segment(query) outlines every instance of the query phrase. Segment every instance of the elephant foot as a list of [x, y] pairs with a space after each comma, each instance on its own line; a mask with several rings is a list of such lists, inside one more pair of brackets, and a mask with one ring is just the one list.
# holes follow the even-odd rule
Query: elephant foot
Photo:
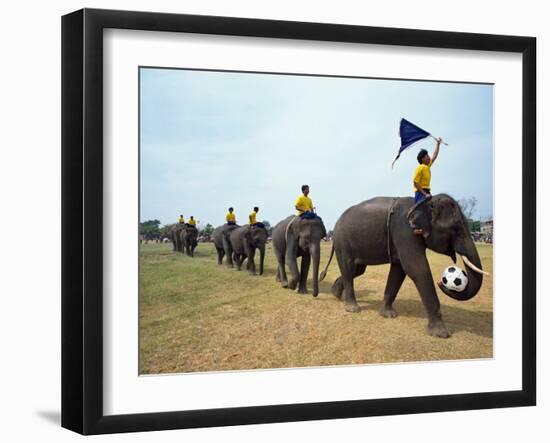
[[256, 273], [253, 271], [248, 271], [248, 274], [252, 276], [256, 276]]
[[392, 308], [394, 307], [388, 307], [384, 306], [380, 311], [380, 315], [385, 318], [394, 318], [398, 316], [397, 312]]
[[300, 288], [296, 291], [300, 294], [308, 294], [308, 291], [306, 287], [302, 287], [304, 288]]
[[292, 290], [296, 289], [298, 284], [298, 280], [296, 279], [295, 281], [294, 279], [289, 282], [287, 287]]
[[336, 279], [336, 280], [332, 286], [331, 291], [334, 296], [338, 299], [341, 300], [343, 291], [344, 288], [340, 277]]
[[440, 338], [448, 338], [452, 335], [448, 332], [446, 325], [442, 320], [436, 320], [438, 321], [430, 322], [428, 326], [428, 331], [429, 335]]
[[346, 311], [349, 312], [353, 313], [360, 312], [361, 309], [360, 309], [359, 305], [355, 302], [353, 303], [345, 303], [344, 306]]
[[314, 297], [317, 297], [319, 293], [319, 291], [314, 289], [312, 293], [313, 298]]

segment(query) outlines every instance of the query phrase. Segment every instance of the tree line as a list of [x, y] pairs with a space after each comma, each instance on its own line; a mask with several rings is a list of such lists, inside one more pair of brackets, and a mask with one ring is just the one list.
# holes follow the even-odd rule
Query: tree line
[[[159, 240], [168, 236], [168, 232], [175, 224], [161, 225], [161, 221], [156, 219], [152, 220], [148, 220], [140, 223], [139, 235], [145, 240]], [[199, 229], [199, 236], [204, 237], [210, 237], [215, 228], [208, 222], [203, 229]], [[271, 236], [272, 231], [272, 227], [269, 221], [263, 220], [262, 222], [267, 230], [269, 236]]]

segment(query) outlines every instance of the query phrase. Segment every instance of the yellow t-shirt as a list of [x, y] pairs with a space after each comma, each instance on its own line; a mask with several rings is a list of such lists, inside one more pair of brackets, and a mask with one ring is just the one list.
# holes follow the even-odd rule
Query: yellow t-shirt
[[226, 222], [236, 222], [236, 218], [235, 213], [232, 213], [228, 212], [226, 216]]
[[180, 218], [179, 216], [178, 222], [181, 223], [185, 223], [184, 218], [182, 215]]
[[257, 223], [256, 218], [256, 214], [258, 214], [254, 211], [249, 214], [249, 224], [252, 225]]
[[188, 224], [192, 226], [195, 226], [196, 224], [196, 220], [194, 219], [189, 219]]
[[417, 191], [416, 187], [414, 187], [414, 183], [418, 183], [422, 189], [430, 189], [431, 175], [431, 169], [432, 161], [427, 165], [423, 164], [419, 164], [415, 170], [413, 178], [413, 183], [414, 191]]
[[312, 199], [302, 194], [296, 199], [295, 203], [295, 207], [301, 208], [299, 209], [301, 210], [297, 210], [297, 215], [299, 215], [303, 214], [307, 210], [312, 211], [313, 209], [313, 204]]

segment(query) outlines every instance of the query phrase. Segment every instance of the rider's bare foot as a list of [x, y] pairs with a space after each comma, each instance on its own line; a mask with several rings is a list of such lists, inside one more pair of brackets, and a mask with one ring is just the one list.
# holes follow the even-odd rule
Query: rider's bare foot
[[414, 234], [419, 235], [423, 235], [424, 233], [425, 232], [421, 229], [415, 229], [413, 230]]

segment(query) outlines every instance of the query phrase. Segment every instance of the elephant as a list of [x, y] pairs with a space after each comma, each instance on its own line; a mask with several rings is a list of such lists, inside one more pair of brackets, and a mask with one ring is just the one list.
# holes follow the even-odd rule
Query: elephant
[[233, 263], [234, 255], [231, 245], [229, 241], [229, 234], [235, 229], [239, 228], [239, 225], [231, 225], [226, 224], [219, 226], [213, 231], [212, 236], [217, 253], [218, 260], [218, 264], [221, 265], [224, 256], [226, 256], [226, 263], [228, 267], [233, 267]]
[[181, 223], [173, 225], [167, 233], [167, 237], [169, 238], [173, 245], [173, 251], [176, 252], [176, 251], [183, 252], [183, 249], [181, 241], [181, 231], [185, 229], [185, 224]]
[[188, 256], [193, 257], [194, 255], [194, 251], [197, 245], [198, 231], [196, 227], [187, 225], [184, 229], [181, 229], [179, 233], [182, 250], [181, 252], [185, 252]]
[[[312, 295], [316, 297], [319, 291], [320, 242], [327, 234], [324, 224], [320, 218], [302, 219], [296, 216], [290, 216], [279, 222], [273, 229], [272, 238], [274, 252], [278, 262], [278, 269], [276, 275], [276, 279], [281, 282], [282, 287], [295, 290], [298, 285], [298, 293], [307, 294], [307, 279], [311, 262], [313, 259], [313, 290]], [[291, 277], [288, 282], [285, 267], [285, 263], [289, 266]], [[300, 272], [298, 270], [297, 257], [302, 257], [301, 261]]]
[[241, 266], [245, 258], [247, 259], [247, 268], [249, 273], [253, 275], [256, 273], [254, 258], [256, 249], [260, 251], [259, 275], [263, 275], [264, 268], [265, 248], [268, 235], [267, 230], [263, 227], [249, 225], [245, 225], [231, 231], [229, 235], [229, 241], [234, 252], [236, 262], [237, 270], [241, 271]]
[[[436, 337], [447, 338], [450, 334], [442, 318], [439, 301], [426, 255], [426, 248], [450, 257], [456, 264], [456, 254], [460, 255], [465, 263], [468, 281], [467, 287], [461, 293], [448, 289], [439, 281], [438, 286], [448, 296], [456, 300], [469, 300], [477, 294], [482, 284], [483, 274], [480, 258], [470, 233], [467, 222], [457, 202], [447, 194], [438, 194], [416, 206], [412, 198], [376, 197], [348, 208], [340, 217], [335, 225], [331, 255], [321, 280], [325, 275], [335, 252], [341, 275], [332, 284], [332, 294], [343, 300], [346, 311], [353, 312], [359, 311], [354, 292], [354, 278], [363, 274], [368, 265], [391, 264], [384, 293], [384, 304], [379, 313], [384, 317], [393, 318], [397, 316], [393, 303], [406, 276], [412, 279], [418, 291], [428, 317], [427, 329], [429, 334]], [[423, 235], [416, 235], [410, 223], [423, 229]]]

